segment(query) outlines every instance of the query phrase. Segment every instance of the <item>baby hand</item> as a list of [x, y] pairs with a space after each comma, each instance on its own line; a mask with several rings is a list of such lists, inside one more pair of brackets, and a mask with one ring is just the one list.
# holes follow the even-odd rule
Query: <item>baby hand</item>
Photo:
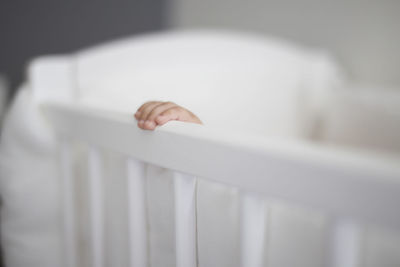
[[138, 127], [142, 129], [149, 130], [154, 130], [158, 125], [162, 125], [172, 120], [202, 124], [199, 118], [194, 114], [188, 110], [172, 102], [149, 101], [143, 104], [137, 111], [134, 116], [138, 121]]

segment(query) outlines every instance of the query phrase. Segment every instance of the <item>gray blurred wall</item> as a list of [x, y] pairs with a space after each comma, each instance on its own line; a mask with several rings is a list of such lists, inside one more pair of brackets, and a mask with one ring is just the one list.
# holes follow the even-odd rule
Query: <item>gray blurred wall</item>
[[44, 54], [63, 53], [71, 52], [81, 48], [120, 37], [127, 36], [143, 32], [159, 30], [165, 28], [165, 20], [166, 0], [131, 0], [95, 1], [69, 0], [65, 1], [43, 0], [0, 0], [0, 73], [5, 74], [13, 91], [23, 79], [25, 64], [33, 57]]
[[172, 5], [169, 10], [170, 25], [175, 28], [212, 28], [219, 27], [240, 30], [246, 30], [279, 36], [309, 46], [326, 48], [336, 56], [349, 73], [353, 81], [400, 87], [400, 1], [394, 0], [277, 0], [172, 0]]

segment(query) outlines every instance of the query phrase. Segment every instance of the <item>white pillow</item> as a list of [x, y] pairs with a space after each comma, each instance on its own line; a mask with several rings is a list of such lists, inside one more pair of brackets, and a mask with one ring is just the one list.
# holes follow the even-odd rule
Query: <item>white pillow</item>
[[323, 134], [323, 141], [329, 143], [391, 152], [400, 153], [400, 90], [361, 86], [350, 86], [346, 88], [334, 91], [331, 97], [327, 112]]
[[311, 113], [315, 113], [327, 91], [341, 81], [339, 69], [335, 63], [326, 53], [302, 48], [278, 39], [228, 32], [173, 32], [128, 39], [78, 53], [76, 57], [80, 100], [86, 103], [93, 103], [97, 101], [97, 105], [133, 112], [142, 103], [149, 100], [172, 100], [192, 110], [209, 126], [221, 126], [237, 130], [242, 129], [263, 134], [296, 137], [305, 135], [309, 130]]

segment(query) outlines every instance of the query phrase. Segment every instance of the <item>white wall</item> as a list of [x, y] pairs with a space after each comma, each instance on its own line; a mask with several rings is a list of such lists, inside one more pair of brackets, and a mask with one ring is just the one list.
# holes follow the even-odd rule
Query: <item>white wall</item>
[[332, 52], [346, 68], [354, 80], [369, 83], [400, 86], [400, 1], [393, 0], [265, 0], [171, 0], [170, 19], [170, 25], [175, 28], [220, 27], [231, 29], [247, 30], [276, 35], [291, 40], [310, 46], [325, 48]]

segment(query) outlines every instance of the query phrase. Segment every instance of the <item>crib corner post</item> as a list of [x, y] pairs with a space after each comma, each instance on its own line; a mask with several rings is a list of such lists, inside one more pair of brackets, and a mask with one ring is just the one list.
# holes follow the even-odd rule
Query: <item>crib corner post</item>
[[71, 102], [77, 97], [77, 67], [75, 59], [68, 56], [59, 55], [57, 56], [43, 56], [35, 59], [30, 62], [28, 68], [28, 75], [29, 85], [32, 90], [33, 99], [40, 104], [47, 101], [66, 102]]

